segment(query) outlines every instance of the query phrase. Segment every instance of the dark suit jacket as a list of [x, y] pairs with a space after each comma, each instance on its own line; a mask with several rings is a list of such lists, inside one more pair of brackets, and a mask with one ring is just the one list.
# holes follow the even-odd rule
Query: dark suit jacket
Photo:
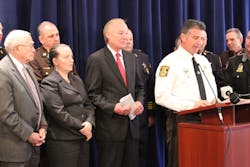
[[[23, 78], [9, 56], [5, 56], [0, 63], [0, 94], [1, 98], [0, 103], [0, 161], [13, 162], [23, 162], [28, 160], [31, 156], [32, 146], [27, 140], [31, 133], [42, 126], [47, 126], [43, 113], [40, 125], [37, 125], [38, 120], [39, 116], [39, 111], [34, 100], [32, 95]], [[33, 80], [38, 91], [38, 94], [41, 98], [40, 94], [39, 87], [31, 68], [28, 66], [27, 70], [30, 74]], [[42, 107], [42, 102], [40, 99], [41, 105]]]
[[54, 70], [49, 76], [42, 80], [41, 86], [42, 92], [44, 96], [46, 109], [46, 114], [49, 126], [48, 127], [48, 131], [47, 138], [57, 140], [70, 140], [81, 139], [85, 137], [78, 131], [82, 128], [81, 124], [85, 121], [87, 121], [94, 125], [94, 111], [95, 107], [91, 103], [89, 99], [83, 83], [79, 76], [74, 75], [70, 73], [69, 77], [71, 84], [70, 84], [63, 79], [58, 72]]
[[97, 140], [112, 141], [119, 141], [124, 140], [127, 134], [129, 126], [133, 137], [137, 139], [139, 138], [139, 124], [138, 117], [131, 121], [129, 120], [128, 116], [122, 116], [114, 113], [114, 108], [121, 98], [129, 93], [131, 93], [135, 101], [139, 101], [143, 102], [144, 97], [143, 82], [140, 76], [139, 69], [137, 65], [136, 57], [127, 52], [123, 52], [128, 88], [125, 85], [113, 56], [107, 47], [106, 47], [94, 53], [89, 57], [87, 62], [86, 69], [86, 76], [85, 81], [89, 96], [93, 104], [97, 107], [96, 112], [96, 132]]

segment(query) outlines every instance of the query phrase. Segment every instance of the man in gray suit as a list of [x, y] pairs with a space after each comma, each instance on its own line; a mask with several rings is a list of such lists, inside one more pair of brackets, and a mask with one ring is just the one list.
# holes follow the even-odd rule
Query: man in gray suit
[[38, 166], [39, 160], [39, 154], [40, 150], [39, 146], [45, 142], [46, 130], [47, 125], [43, 113], [43, 107], [38, 84], [30, 67], [26, 65], [29, 61], [33, 60], [35, 51], [32, 38], [29, 32], [21, 30], [12, 30], [7, 36], [4, 44], [6, 49], [9, 54], [2, 59], [0, 63], [0, 97], [1, 95], [0, 105], [0, 167], [34, 167]]
[[[96, 133], [99, 161], [99, 167], [108, 167], [112, 166], [119, 167], [138, 167], [138, 159], [139, 155], [138, 151], [139, 133], [139, 122], [138, 118], [141, 114], [143, 110], [143, 101], [144, 97], [143, 82], [139, 73], [139, 68], [137, 68], [136, 57], [127, 52], [122, 51], [126, 44], [128, 28], [124, 20], [119, 18], [115, 18], [106, 23], [103, 30], [104, 38], [107, 46], [90, 55], [86, 68], [86, 76], [85, 81], [89, 96], [96, 108]], [[128, 117], [131, 107], [131, 106], [120, 103], [120, 99], [131, 92], [131, 94], [134, 100], [135, 109], [134, 113], [136, 116], [133, 120]]]

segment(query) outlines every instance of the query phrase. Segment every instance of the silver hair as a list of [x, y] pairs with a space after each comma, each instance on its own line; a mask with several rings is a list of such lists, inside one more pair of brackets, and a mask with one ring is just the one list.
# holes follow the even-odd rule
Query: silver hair
[[9, 32], [5, 39], [4, 43], [5, 49], [8, 51], [6, 52], [11, 52], [15, 47], [19, 45], [23, 45], [24, 44], [24, 40], [28, 38], [26, 37], [31, 37], [31, 34], [27, 31], [16, 29], [17, 30], [13, 30]]
[[238, 38], [243, 38], [243, 36], [240, 30], [241, 29], [235, 28], [231, 28], [227, 30], [226, 33], [227, 34], [231, 32], [235, 32], [237, 34]]

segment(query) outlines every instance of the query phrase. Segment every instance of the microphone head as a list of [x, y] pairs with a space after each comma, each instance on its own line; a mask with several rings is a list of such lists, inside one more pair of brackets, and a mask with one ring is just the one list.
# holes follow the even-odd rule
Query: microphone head
[[240, 97], [239, 94], [235, 93], [231, 93], [229, 96], [230, 100], [231, 103], [236, 104], [240, 101]]
[[230, 86], [224, 86], [220, 88], [221, 94], [221, 95], [224, 99], [228, 99], [230, 95], [233, 91], [232, 87]]

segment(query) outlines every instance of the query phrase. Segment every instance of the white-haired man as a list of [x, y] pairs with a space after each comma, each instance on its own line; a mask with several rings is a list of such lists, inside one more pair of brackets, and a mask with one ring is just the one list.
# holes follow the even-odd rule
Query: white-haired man
[[46, 130], [47, 124], [43, 114], [43, 107], [39, 91], [39, 87], [31, 68], [25, 64], [34, 59], [35, 50], [33, 45], [34, 43], [29, 32], [21, 30], [12, 30], [7, 36], [4, 43], [6, 49], [9, 54], [2, 59], [0, 63], [0, 94], [1, 98], [0, 103], [0, 132], [1, 130], [0, 139], [0, 167], [36, 167], [39, 163], [39, 156], [40, 146], [45, 142]]

